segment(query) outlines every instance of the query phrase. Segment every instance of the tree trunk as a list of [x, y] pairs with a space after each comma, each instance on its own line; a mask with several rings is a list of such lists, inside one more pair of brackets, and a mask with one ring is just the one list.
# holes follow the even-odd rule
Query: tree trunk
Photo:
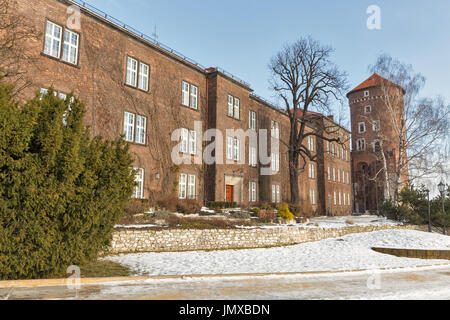
[[299, 204], [300, 201], [299, 192], [298, 176], [299, 176], [298, 170], [299, 158], [299, 154], [293, 151], [289, 151], [289, 165], [290, 185], [291, 203], [295, 204]]

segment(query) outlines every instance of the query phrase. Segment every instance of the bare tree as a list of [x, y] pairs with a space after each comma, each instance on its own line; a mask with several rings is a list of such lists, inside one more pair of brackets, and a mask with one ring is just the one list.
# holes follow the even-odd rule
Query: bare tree
[[[331, 98], [340, 100], [344, 91], [347, 87], [346, 80], [346, 73], [340, 71], [336, 65], [330, 61], [330, 56], [333, 51], [331, 47], [322, 45], [317, 41], [310, 37], [299, 40], [292, 44], [286, 46], [270, 60], [269, 66], [272, 76], [270, 82], [272, 88], [284, 103], [286, 111], [290, 120], [290, 131], [289, 142], [280, 141], [287, 145], [288, 150], [291, 202], [296, 204], [300, 201], [298, 181], [299, 171], [299, 159], [302, 158], [305, 165], [307, 160], [316, 161], [316, 155], [312, 154], [303, 142], [309, 136], [314, 136], [332, 142], [344, 143], [340, 136], [326, 135], [317, 130], [306, 132], [306, 126], [313, 121], [309, 109], [314, 108], [321, 110], [329, 110]], [[337, 128], [326, 128], [327, 133], [331, 134]]]
[[[391, 123], [389, 127], [393, 131], [388, 133], [383, 131], [386, 126], [381, 126], [379, 133], [380, 144], [378, 153], [383, 163], [381, 170], [385, 175], [385, 186], [387, 190], [387, 198], [397, 204], [397, 197], [402, 188], [416, 180], [434, 173], [443, 173], [448, 157], [443, 146], [448, 138], [450, 107], [442, 98], [433, 99], [420, 97], [420, 92], [425, 84], [426, 78], [419, 73], [415, 73], [412, 67], [384, 54], [379, 57], [374, 65], [370, 66], [369, 69], [385, 78], [381, 80], [383, 111]], [[386, 147], [388, 138], [390, 148], [394, 147], [395, 152], [394, 163], [391, 168], [387, 167], [386, 157], [388, 152], [393, 152]], [[394, 84], [402, 88], [403, 92], [394, 89]]]
[[24, 16], [18, 13], [17, 6], [17, 1], [13, 0], [0, 0], [0, 78], [7, 78], [9, 82], [15, 84], [15, 91], [18, 92], [24, 88], [31, 84], [29, 77], [28, 68], [35, 61], [31, 50], [26, 50], [28, 42], [38, 40], [39, 32], [27, 20]]

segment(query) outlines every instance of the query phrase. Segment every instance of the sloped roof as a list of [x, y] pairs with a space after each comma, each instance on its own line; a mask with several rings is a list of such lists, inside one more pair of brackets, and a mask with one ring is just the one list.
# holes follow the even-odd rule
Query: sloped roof
[[[373, 87], [379, 86], [384, 82], [390, 84], [390, 85], [399, 87], [401, 87], [396, 84], [386, 79], [375, 73], [372, 75], [367, 79], [348, 93], [347, 97], [352, 93], [365, 89]], [[403, 88], [402, 87], [403, 92], [405, 92]]]

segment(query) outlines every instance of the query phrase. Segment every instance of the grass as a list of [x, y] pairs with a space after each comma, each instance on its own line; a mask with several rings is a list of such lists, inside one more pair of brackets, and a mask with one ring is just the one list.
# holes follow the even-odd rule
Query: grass
[[81, 270], [81, 278], [106, 277], [113, 277], [130, 276], [131, 272], [129, 268], [122, 265], [118, 263], [106, 260], [99, 260], [80, 268]]

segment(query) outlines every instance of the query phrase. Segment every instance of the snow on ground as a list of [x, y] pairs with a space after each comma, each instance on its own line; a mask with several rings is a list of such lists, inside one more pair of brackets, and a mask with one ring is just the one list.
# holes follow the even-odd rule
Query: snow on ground
[[[291, 227], [312, 228], [319, 228], [326, 229], [339, 228], [351, 226], [371, 226], [394, 225], [401, 225], [402, 223], [396, 221], [390, 220], [384, 217], [380, 217], [372, 215], [363, 215], [361, 216], [345, 216], [327, 217], [329, 216], [315, 217], [311, 218], [308, 222], [289, 225], [287, 226]], [[268, 225], [264, 226], [255, 227], [247, 226], [238, 226], [238, 228], [247, 229], [261, 228], [264, 229], [286, 227], [286, 225]], [[348, 220], [352, 220], [352, 224], [347, 223]]]
[[450, 237], [418, 231], [408, 230], [385, 230], [376, 232], [352, 234], [341, 237], [290, 246], [269, 248], [234, 250], [148, 253], [124, 254], [105, 258], [128, 266], [136, 273], [142, 275], [178, 275], [201, 274], [264, 273], [303, 272], [322, 271], [343, 271], [386, 268], [411, 267], [449, 263], [449, 260], [428, 260], [396, 257], [391, 255], [374, 252], [371, 247], [385, 247], [419, 249], [445, 249], [450, 250]]

